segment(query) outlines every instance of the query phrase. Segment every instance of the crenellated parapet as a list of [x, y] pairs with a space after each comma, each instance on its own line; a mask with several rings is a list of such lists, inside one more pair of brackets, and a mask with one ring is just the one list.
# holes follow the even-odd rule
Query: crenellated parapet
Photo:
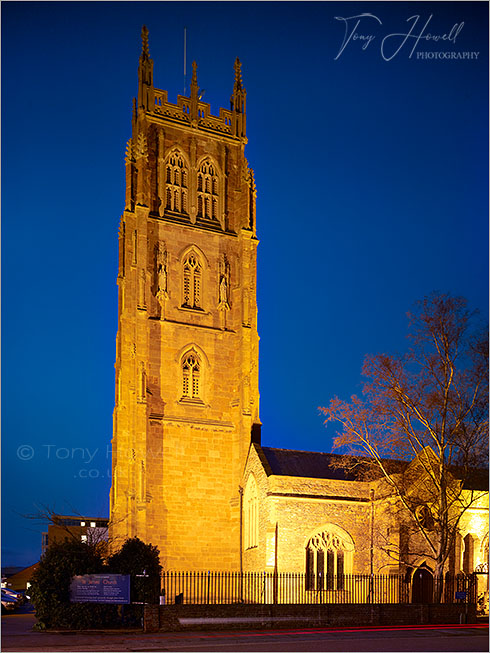
[[197, 79], [197, 65], [195, 60], [192, 65], [193, 70], [189, 96], [178, 95], [176, 104], [169, 101], [167, 91], [154, 88], [153, 81], [153, 61], [149, 56], [148, 29], [144, 26], [142, 32], [142, 50], [139, 61], [138, 74], [138, 98], [135, 104], [134, 118], [136, 123], [146, 120], [159, 124], [169, 123], [184, 126], [210, 134], [215, 134], [220, 137], [228, 136], [235, 142], [246, 144], [246, 91], [242, 86], [241, 63], [237, 57], [234, 66], [235, 74], [233, 92], [230, 99], [230, 109], [220, 108], [218, 116], [212, 115], [210, 104], [202, 101]]
[[147, 209], [151, 218], [236, 235], [243, 229], [255, 235], [255, 183], [244, 154], [246, 143], [246, 93], [242, 81], [241, 63], [237, 57], [234, 64], [234, 82], [229, 109], [220, 108], [218, 116], [212, 114], [210, 104], [201, 100], [203, 93], [198, 84], [197, 63], [193, 62], [189, 96], [178, 95], [176, 103], [168, 101], [168, 91], [153, 88], [153, 62], [149, 54], [148, 31], [145, 26], [142, 31], [142, 48], [138, 69], [138, 94], [133, 103], [132, 134], [126, 148], [126, 210], [133, 212], [138, 207]]
[[233, 112], [220, 107], [219, 116], [215, 116], [211, 114], [211, 107], [209, 103], [197, 101], [197, 116], [193, 121], [191, 113], [191, 98], [182, 95], [178, 95], [176, 104], [169, 102], [168, 97], [168, 92], [165, 90], [154, 89], [155, 105], [151, 113], [157, 118], [162, 117], [169, 121], [182, 125], [188, 125], [207, 132], [214, 132], [221, 136], [225, 134], [232, 136], [232, 126]]

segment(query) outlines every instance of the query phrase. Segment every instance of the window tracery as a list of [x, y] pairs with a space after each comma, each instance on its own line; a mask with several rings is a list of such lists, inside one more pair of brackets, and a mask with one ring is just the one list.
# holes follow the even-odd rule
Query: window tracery
[[197, 177], [197, 216], [200, 218], [219, 220], [219, 179], [216, 167], [210, 160], [204, 160], [199, 167]]
[[196, 253], [192, 251], [186, 256], [183, 262], [183, 297], [182, 306], [195, 309], [202, 309], [202, 265]]
[[195, 399], [201, 399], [201, 363], [199, 358], [195, 352], [191, 351], [185, 355], [182, 361], [182, 398]]
[[169, 157], [166, 164], [166, 210], [181, 213], [187, 214], [188, 198], [188, 180], [189, 174], [183, 156], [177, 152], [173, 152]]
[[434, 519], [431, 511], [428, 505], [422, 505], [417, 507], [416, 514], [417, 518], [424, 529], [429, 530], [434, 530]]
[[306, 590], [339, 590], [344, 589], [344, 574], [350, 571], [353, 549], [352, 539], [345, 531], [333, 525], [324, 529], [310, 538], [306, 547]]

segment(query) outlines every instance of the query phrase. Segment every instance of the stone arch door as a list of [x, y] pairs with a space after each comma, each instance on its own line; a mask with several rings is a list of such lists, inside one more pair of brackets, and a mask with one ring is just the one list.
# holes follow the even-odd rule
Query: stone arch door
[[433, 599], [433, 577], [431, 572], [426, 568], [421, 567], [415, 570], [412, 580], [412, 603], [432, 603]]

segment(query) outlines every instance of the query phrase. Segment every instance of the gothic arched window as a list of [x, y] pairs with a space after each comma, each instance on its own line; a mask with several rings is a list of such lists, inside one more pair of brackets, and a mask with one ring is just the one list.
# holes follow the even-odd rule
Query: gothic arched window
[[219, 220], [219, 179], [216, 167], [210, 160], [204, 160], [199, 167], [197, 175], [197, 217], [213, 220]]
[[339, 590], [344, 589], [344, 574], [350, 571], [352, 564], [353, 543], [351, 537], [343, 530], [333, 524], [326, 527], [309, 539], [306, 548], [306, 590]]
[[259, 524], [258, 514], [259, 510], [259, 506], [257, 485], [254, 476], [250, 473], [245, 489], [243, 499], [243, 508], [244, 548], [247, 549], [258, 546]]
[[185, 257], [183, 264], [183, 297], [182, 306], [189, 308], [202, 309], [202, 265], [196, 253], [192, 251]]
[[179, 213], [187, 213], [188, 176], [188, 171], [183, 156], [177, 152], [173, 152], [168, 158], [166, 164], [166, 210]]
[[182, 358], [182, 398], [197, 399], [201, 399], [201, 388], [202, 384], [201, 377], [201, 362], [195, 351], [190, 351]]

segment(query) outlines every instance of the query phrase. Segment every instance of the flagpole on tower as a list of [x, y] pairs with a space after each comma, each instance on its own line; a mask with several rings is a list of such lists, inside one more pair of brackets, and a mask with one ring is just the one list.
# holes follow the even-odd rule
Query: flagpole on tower
[[184, 50], [183, 54], [184, 58], [184, 96], [186, 96], [186, 27], [184, 27]]

